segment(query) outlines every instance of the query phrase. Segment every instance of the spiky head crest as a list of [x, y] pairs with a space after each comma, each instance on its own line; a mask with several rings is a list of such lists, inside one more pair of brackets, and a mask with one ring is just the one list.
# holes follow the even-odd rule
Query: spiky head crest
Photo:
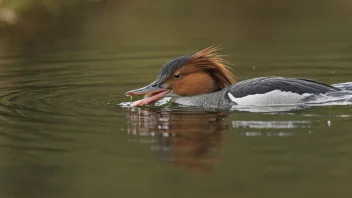
[[192, 54], [189, 58], [189, 62], [186, 64], [195, 66], [196, 67], [201, 70], [207, 70], [214, 79], [221, 89], [229, 86], [235, 83], [236, 79], [234, 75], [229, 71], [229, 63], [224, 60], [222, 55], [215, 53], [221, 49], [218, 47], [211, 47], [213, 46], [209, 47]]

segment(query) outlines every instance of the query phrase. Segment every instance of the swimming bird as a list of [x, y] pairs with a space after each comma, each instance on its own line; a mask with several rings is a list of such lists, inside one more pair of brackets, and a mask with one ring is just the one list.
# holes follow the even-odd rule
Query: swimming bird
[[178, 57], [165, 64], [161, 69], [155, 81], [144, 87], [137, 89], [128, 91], [125, 96], [146, 95], [143, 99], [133, 102], [130, 106], [141, 106], [150, 104], [159, 100], [166, 96], [171, 97], [171, 102], [178, 104], [190, 106], [225, 108], [230, 108], [235, 105], [258, 106], [295, 104], [303, 103], [314, 97], [331, 92], [337, 92], [341, 91], [340, 89], [323, 83], [307, 79], [271, 76], [267, 77], [260, 77], [237, 82], [236, 78], [229, 70], [229, 63], [224, 60], [221, 55], [217, 54], [219, 47], [209, 47], [194, 53]]

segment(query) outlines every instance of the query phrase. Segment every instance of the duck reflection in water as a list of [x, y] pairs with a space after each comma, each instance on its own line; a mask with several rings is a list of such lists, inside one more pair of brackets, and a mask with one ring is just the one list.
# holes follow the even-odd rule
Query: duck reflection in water
[[223, 112], [215, 112], [203, 111], [195, 109], [181, 110], [156, 109], [144, 108], [134, 108], [127, 114], [128, 122], [128, 134], [134, 137], [131, 140], [141, 142], [150, 142], [150, 137], [152, 140], [152, 151], [158, 152], [162, 161], [169, 162], [188, 169], [195, 172], [202, 173], [213, 171], [214, 166], [217, 162], [216, 151], [218, 151], [223, 143], [223, 132], [229, 127], [228, 114]]

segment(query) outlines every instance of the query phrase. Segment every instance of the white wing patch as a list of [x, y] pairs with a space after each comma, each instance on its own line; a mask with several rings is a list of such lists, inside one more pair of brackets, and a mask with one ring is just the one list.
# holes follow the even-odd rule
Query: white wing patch
[[303, 99], [312, 94], [305, 94], [301, 95], [296, 93], [280, 91], [281, 90], [274, 90], [263, 94], [259, 94], [249, 95], [244, 97], [238, 98], [234, 97], [231, 93], [228, 93], [228, 95], [231, 100], [239, 105], [252, 106], [260, 106], [273, 105], [292, 104], [296, 104], [300, 102]]

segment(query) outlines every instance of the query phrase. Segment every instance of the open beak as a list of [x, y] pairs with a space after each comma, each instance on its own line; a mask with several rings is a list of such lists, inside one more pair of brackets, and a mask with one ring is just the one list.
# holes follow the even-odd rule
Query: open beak
[[137, 89], [128, 91], [125, 95], [128, 96], [141, 95], [145, 95], [145, 97], [143, 99], [139, 100], [136, 101], [131, 104], [132, 107], [137, 106], [141, 106], [149, 104], [154, 102], [162, 98], [168, 93], [170, 92], [170, 89], [167, 89], [158, 87], [157, 83], [155, 82], [152, 83], [144, 87]]

